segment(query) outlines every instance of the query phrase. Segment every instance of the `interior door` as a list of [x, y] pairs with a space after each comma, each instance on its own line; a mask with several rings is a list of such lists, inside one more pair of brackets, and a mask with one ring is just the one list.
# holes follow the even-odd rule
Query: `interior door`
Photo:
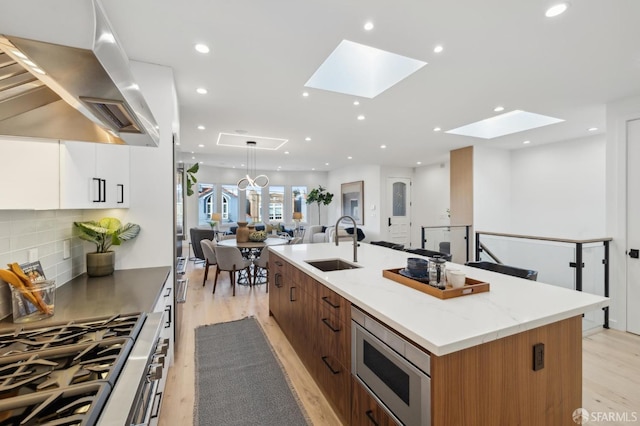
[[386, 240], [395, 243], [402, 244], [406, 247], [410, 247], [411, 203], [411, 180], [408, 178], [390, 178], [387, 178], [387, 235]]
[[640, 161], [640, 119], [627, 122], [627, 263], [627, 331], [640, 335], [640, 255], [638, 251], [640, 247], [640, 167], [637, 166]]

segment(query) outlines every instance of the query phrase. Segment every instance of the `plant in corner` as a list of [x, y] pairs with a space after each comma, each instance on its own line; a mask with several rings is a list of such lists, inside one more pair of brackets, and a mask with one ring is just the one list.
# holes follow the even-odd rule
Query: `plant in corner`
[[320, 210], [321, 204], [325, 205], [329, 205], [332, 201], [334, 194], [327, 192], [325, 188], [320, 185], [319, 187], [311, 190], [307, 195], [306, 204], [316, 203], [318, 207], [318, 217], [319, 225], [321, 224], [320, 215]]
[[130, 240], [136, 237], [140, 231], [140, 226], [136, 224], [128, 223], [124, 226], [117, 218], [107, 217], [96, 221], [74, 222], [74, 226], [79, 230], [79, 238], [86, 241], [93, 242], [96, 246], [96, 252], [86, 253], [87, 273], [90, 276], [103, 276], [112, 274], [114, 270], [115, 260], [115, 252], [108, 250], [113, 246], [119, 245], [124, 241]]

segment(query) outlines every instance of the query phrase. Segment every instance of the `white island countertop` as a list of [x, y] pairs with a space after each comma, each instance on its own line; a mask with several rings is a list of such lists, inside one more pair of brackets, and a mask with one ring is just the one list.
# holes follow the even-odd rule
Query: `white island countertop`
[[406, 267], [406, 259], [417, 255], [360, 242], [358, 249], [358, 264], [363, 268], [328, 272], [323, 272], [304, 261], [338, 258], [353, 262], [353, 245], [351, 241], [343, 241], [337, 246], [331, 243], [286, 245], [270, 249], [357, 306], [437, 356], [444, 355], [579, 315], [592, 310], [600, 309], [609, 305], [609, 298], [576, 291], [457, 264], [447, 263], [447, 267], [461, 270], [469, 277], [490, 283], [490, 291], [443, 300], [383, 277], [382, 270]]

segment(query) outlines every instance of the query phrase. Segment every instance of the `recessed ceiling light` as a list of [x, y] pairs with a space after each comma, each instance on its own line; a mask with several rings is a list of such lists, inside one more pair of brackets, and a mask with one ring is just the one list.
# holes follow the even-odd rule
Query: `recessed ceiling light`
[[304, 97], [308, 97], [309, 95], [309, 93], [307, 92], [303, 92], [302, 95]]
[[443, 46], [441, 45], [436, 45], [434, 49], [434, 53], [441, 53], [443, 50]]
[[203, 161], [200, 161], [199, 164], [203, 164]]
[[197, 128], [199, 130], [205, 130], [205, 126], [203, 125], [198, 125]]
[[192, 160], [195, 160], [195, 157], [192, 157]]
[[437, 132], [441, 131], [441, 128], [440, 127], [436, 127], [432, 130], [435, 132]]
[[459, 135], [476, 137], [486, 139], [492, 139], [498, 137], [545, 126], [561, 122], [565, 120], [556, 118], [528, 112], [519, 110], [516, 110], [494, 116], [483, 120], [446, 131], [446, 133]]
[[315, 171], [315, 168], [310, 169], [313, 171]]
[[203, 148], [204, 146], [204, 144], [199, 144], [198, 147]]
[[206, 94], [208, 93], [207, 89], [203, 88], [198, 88], [196, 89], [197, 93], [202, 94]]
[[351, 160], [353, 157], [352, 156], [348, 156], [347, 159]]
[[310, 137], [306, 137], [305, 140], [306, 141], [311, 141], [311, 138]]
[[360, 115], [356, 118], [359, 120], [364, 120], [365, 118], [365, 116], [364, 115]]
[[554, 17], [559, 15], [565, 12], [567, 9], [569, 5], [567, 2], [564, 2], [553, 5], [546, 10], [545, 15], [547, 17]]
[[357, 100], [353, 102], [353, 105], [357, 106], [361, 103]]
[[364, 29], [367, 31], [369, 31], [373, 29], [374, 28], [374, 24], [371, 22], [366, 22], [364, 26]]
[[380, 145], [381, 150], [382, 149], [386, 149], [388, 147], [385, 145]]
[[287, 155], [289, 154], [289, 151], [285, 151], [284, 154]]
[[370, 99], [375, 97], [408, 77], [426, 65], [426, 62], [343, 39], [303, 86]]
[[199, 52], [200, 53], [209, 53], [210, 51], [209, 47], [207, 45], [199, 43], [201, 44], [195, 44], [195, 50]]
[[329, 166], [329, 163], [325, 163], [325, 166]]
[[591, 132], [593, 131], [597, 131], [599, 129], [596, 127], [592, 127], [587, 130]]
[[180, 145], [180, 142], [178, 142], [174, 143], [178, 146]]
[[494, 108], [495, 113], [496, 112], [500, 112], [504, 110], [504, 107], [502, 106], [498, 106]]
[[418, 165], [421, 165], [422, 163], [423, 162], [419, 161], [415, 163]]
[[524, 142], [523, 140], [523, 144], [530, 144], [530, 141], [529, 140], [525, 140]]

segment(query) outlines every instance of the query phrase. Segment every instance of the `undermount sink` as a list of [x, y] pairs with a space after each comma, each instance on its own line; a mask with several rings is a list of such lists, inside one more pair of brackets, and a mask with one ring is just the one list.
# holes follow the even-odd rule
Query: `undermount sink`
[[314, 267], [319, 269], [325, 272], [341, 270], [353, 269], [362, 268], [359, 265], [345, 261], [342, 259], [337, 258], [333, 259], [329, 259], [312, 261], [304, 261]]

